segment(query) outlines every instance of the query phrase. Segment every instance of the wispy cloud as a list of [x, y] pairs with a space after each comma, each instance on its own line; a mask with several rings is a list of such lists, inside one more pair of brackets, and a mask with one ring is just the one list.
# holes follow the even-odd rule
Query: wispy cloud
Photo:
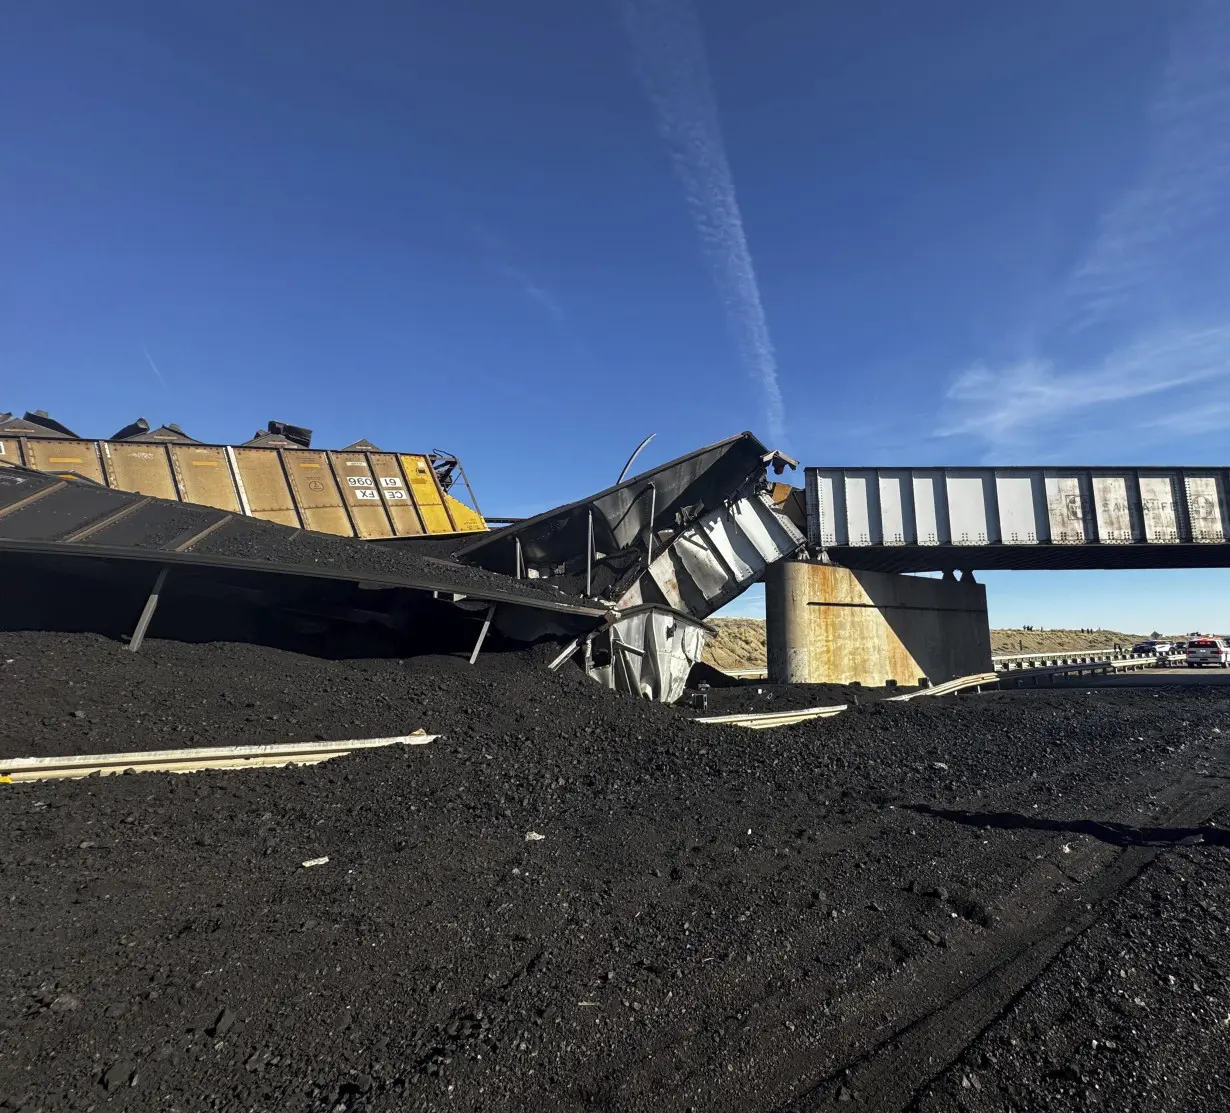
[[[942, 434], [975, 436], [994, 451], [1060, 437], [1079, 444], [1081, 430], [1113, 419], [1120, 431], [1151, 430], [1156, 434], [1199, 427], [1196, 416], [1230, 409], [1230, 312], [1202, 290], [1202, 279], [1215, 272], [1227, 277], [1223, 235], [1230, 212], [1230, 3], [1205, 0], [1173, 37], [1158, 93], [1151, 106], [1146, 161], [1139, 180], [1101, 216], [1089, 248], [1058, 291], [1058, 311], [1032, 357], [1001, 366], [974, 365], [957, 375], [946, 394], [951, 413]], [[1199, 387], [1202, 402], [1193, 407], [1193, 390]]]
[[1210, 404], [1205, 403], [1168, 413], [1145, 423], [1143, 429], [1173, 437], [1195, 437], [1230, 430], [1230, 400]]
[[631, 44], [637, 74], [651, 103], [713, 273], [742, 362], [761, 393], [768, 433], [775, 442], [785, 443], [784, 411], [776, 358], [739, 207], [712, 88], [701, 29], [689, 0], [621, 0], [622, 21]]
[[557, 325], [564, 326], [567, 321], [567, 316], [562, 306], [553, 294], [539, 283], [527, 272], [502, 261], [497, 260], [492, 262], [493, 269], [502, 276], [517, 285], [525, 296], [543, 310]]
[[941, 431], [942, 435], [973, 434], [1000, 445], [1020, 443], [1095, 408], [1102, 410], [1131, 400], [1170, 395], [1180, 388], [1222, 380], [1230, 367], [1230, 325], [1198, 330], [1179, 330], [1147, 337], [1115, 351], [1092, 367], [1061, 366], [1050, 360], [1026, 360], [1005, 368], [992, 369], [981, 365], [965, 370], [953, 383], [947, 396], [963, 406], [963, 412]]
[[1223, 251], [1222, 241], [1212, 244], [1200, 232], [1226, 210], [1230, 187], [1230, 6], [1222, 0], [1203, 0], [1194, 18], [1176, 30], [1170, 47], [1161, 87], [1151, 106], [1147, 156], [1141, 180], [1101, 217], [1092, 246], [1072, 274], [1066, 292], [1075, 327], [1112, 320], [1142, 309], [1150, 313], [1169, 298], [1185, 267], [1210, 250]]
[[164, 387], [167, 385], [166, 381], [147, 348], [142, 348], [142, 351], [149, 365], [156, 376]]
[[523, 296], [545, 314], [553, 325], [574, 340], [568, 316], [561, 301], [548, 288], [526, 269], [509, 261], [518, 254], [509, 245], [481, 224], [475, 223], [469, 228], [469, 234], [480, 254], [483, 266], [519, 289]]

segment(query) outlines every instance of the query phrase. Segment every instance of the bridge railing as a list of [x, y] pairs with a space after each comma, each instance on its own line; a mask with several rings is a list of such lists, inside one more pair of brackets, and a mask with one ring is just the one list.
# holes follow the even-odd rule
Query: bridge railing
[[[995, 671], [999, 672], [1070, 665], [1092, 664], [1100, 661], [1143, 660], [1163, 661], [1158, 655], [1134, 653], [1129, 650], [1119, 650], [1111, 648], [1089, 650], [1057, 652], [1041, 652], [1001, 655], [993, 655], [992, 660]], [[1166, 660], [1173, 660], [1176, 655], [1172, 654]]]
[[1120, 656], [1116, 659], [1104, 659], [1030, 668], [1018, 668], [1011, 671], [1003, 670], [997, 673], [1002, 688], [1039, 687], [1053, 684], [1062, 677], [1099, 674], [1105, 675], [1122, 672], [1170, 666], [1184, 662], [1184, 653], [1173, 653], [1159, 657], [1145, 654]]

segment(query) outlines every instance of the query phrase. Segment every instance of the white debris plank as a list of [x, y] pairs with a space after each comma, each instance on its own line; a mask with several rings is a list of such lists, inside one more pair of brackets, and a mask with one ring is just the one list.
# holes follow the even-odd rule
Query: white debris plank
[[770, 713], [747, 713], [702, 717], [696, 717], [695, 722], [725, 725], [736, 725], [754, 729], [764, 729], [769, 727], [790, 725], [816, 718], [835, 715], [847, 709], [848, 705], [844, 704]]
[[184, 772], [317, 764], [355, 751], [400, 745], [425, 745], [439, 736], [419, 733], [382, 738], [318, 742], [143, 751], [108, 754], [12, 758], [0, 758], [0, 782], [18, 782], [119, 774], [131, 769], [136, 772]]

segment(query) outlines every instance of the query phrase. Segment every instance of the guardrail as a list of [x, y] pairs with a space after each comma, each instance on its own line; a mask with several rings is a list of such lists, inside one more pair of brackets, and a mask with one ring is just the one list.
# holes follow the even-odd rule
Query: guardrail
[[992, 659], [993, 667], [999, 672], [1074, 664], [1087, 664], [1099, 661], [1134, 660], [1153, 662], [1160, 660], [1155, 654], [1134, 654], [1129, 650], [1119, 650], [1108, 648], [1094, 650], [1028, 653], [1005, 655], [994, 655]]
[[1183, 651], [1155, 657], [1142, 656], [1133, 658], [1117, 660], [1112, 662], [1115, 668], [1131, 669], [1135, 668], [1166, 667], [1185, 663], [1186, 655]]
[[1017, 669], [1009, 673], [1000, 671], [1001, 687], [1021, 687], [1025, 681], [1032, 681], [1032, 686], [1037, 687], [1043, 682], [1053, 682], [1054, 678], [1060, 676], [1100, 673], [1105, 674], [1154, 668], [1184, 662], [1185, 654], [1170, 654], [1161, 657], [1142, 655], [1125, 657], [1115, 660], [1107, 659], [1086, 661], [1028, 669]]

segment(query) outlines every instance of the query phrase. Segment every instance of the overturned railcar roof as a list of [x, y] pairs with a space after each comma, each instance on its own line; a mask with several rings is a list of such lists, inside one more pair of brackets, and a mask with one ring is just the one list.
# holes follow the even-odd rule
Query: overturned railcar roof
[[752, 433], [745, 432], [684, 455], [585, 498], [545, 512], [476, 539], [459, 548], [457, 556], [497, 571], [513, 568], [519, 546], [523, 562], [531, 566], [564, 562], [587, 547], [591, 511], [593, 516], [594, 547], [608, 554], [632, 545], [649, 527], [664, 528], [695, 504], [714, 504], [743, 485], [750, 477], [764, 472], [768, 450]]
[[745, 432], [677, 458], [590, 496], [472, 540], [456, 549], [457, 558], [496, 571], [545, 579], [579, 595], [608, 599], [619, 606], [663, 605], [702, 620], [761, 578], [767, 564], [790, 555], [805, 543], [803, 536], [772, 496], [765, 471], [797, 466], [795, 461], [769, 449], [752, 434]]

